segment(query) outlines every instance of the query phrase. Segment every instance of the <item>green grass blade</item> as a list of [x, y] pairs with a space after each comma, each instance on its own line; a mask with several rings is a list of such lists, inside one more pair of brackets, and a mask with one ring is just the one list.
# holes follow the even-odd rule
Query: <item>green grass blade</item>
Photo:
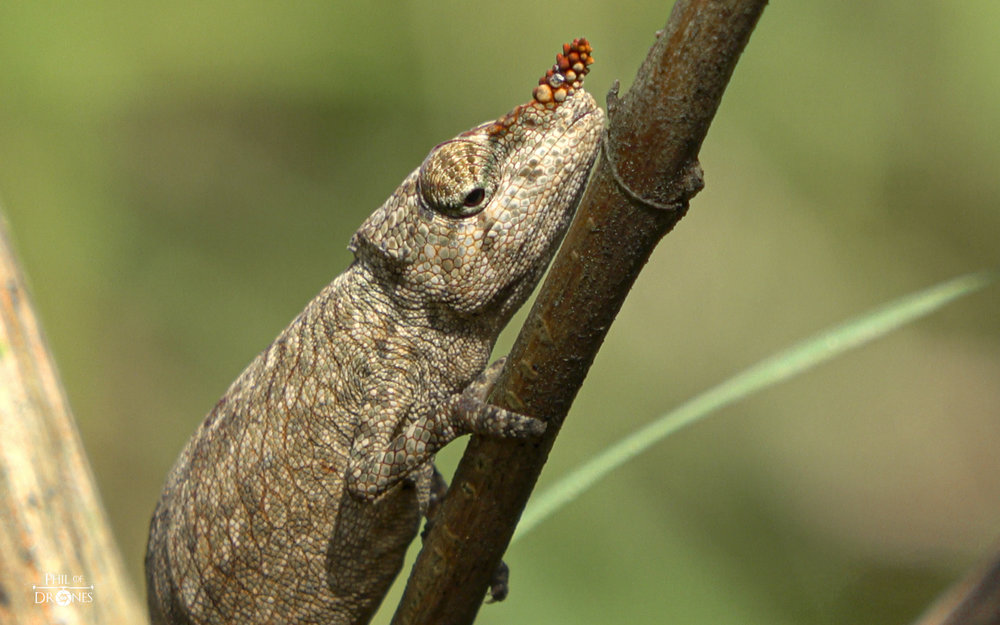
[[681, 428], [707, 416], [714, 411], [740, 400], [754, 392], [776, 384], [856, 347], [860, 346], [930, 313], [961, 297], [983, 288], [998, 278], [998, 271], [984, 271], [958, 277], [899, 299], [796, 344], [754, 365], [717, 386], [697, 396], [616, 443], [557, 482], [528, 504], [512, 540], [517, 540], [613, 470]]

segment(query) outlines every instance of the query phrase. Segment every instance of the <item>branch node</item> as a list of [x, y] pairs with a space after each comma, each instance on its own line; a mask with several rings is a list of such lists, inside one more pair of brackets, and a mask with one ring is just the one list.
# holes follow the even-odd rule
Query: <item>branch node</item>
[[610, 120], [612, 116], [616, 113], [619, 105], [619, 99], [620, 81], [616, 78], [610, 87], [606, 97], [606, 103], [608, 114], [608, 119]]
[[[608, 170], [616, 186], [626, 198], [636, 205], [659, 211], [672, 212], [686, 209], [689, 200], [704, 187], [703, 171], [698, 160], [694, 159], [687, 164], [677, 182], [670, 185], [671, 190], [670, 197], [665, 203], [645, 196], [632, 189], [619, 173], [617, 165], [608, 147], [609, 137], [606, 130], [601, 141], [601, 151]], [[609, 91], [609, 111], [612, 95]]]

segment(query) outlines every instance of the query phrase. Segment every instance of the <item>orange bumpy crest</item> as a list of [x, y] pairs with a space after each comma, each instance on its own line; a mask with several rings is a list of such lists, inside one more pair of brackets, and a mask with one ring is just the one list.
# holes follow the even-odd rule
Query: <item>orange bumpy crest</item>
[[578, 38], [569, 43], [563, 44], [561, 53], [556, 54], [556, 62], [539, 80], [532, 94], [533, 100], [516, 108], [495, 122], [490, 129], [490, 134], [501, 134], [517, 121], [520, 112], [526, 106], [541, 106], [548, 109], [554, 109], [569, 96], [582, 87], [584, 78], [589, 71], [589, 66], [593, 64], [592, 47], [586, 38]]

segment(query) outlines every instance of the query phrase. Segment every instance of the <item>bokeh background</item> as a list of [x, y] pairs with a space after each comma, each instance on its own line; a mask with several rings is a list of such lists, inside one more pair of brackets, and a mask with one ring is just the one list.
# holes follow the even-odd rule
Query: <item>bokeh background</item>
[[[436, 143], [522, 103], [562, 42], [584, 34], [594, 43], [597, 62], [587, 84], [601, 99], [614, 78], [627, 87], [670, 7], [666, 2], [504, 2], [66, 3], [0, 2], [0, 195], [120, 545], [138, 591], [147, 523], [163, 478], [190, 433], [235, 376], [351, 258], [345, 247], [352, 232]], [[998, 2], [801, 0], [770, 5], [742, 58], [702, 152], [707, 184], [685, 219], [657, 250], [614, 326], [553, 452], [541, 485], [687, 398], [793, 341], [891, 299], [961, 273], [1000, 265], [1000, 77]], [[481, 612], [480, 623], [906, 623], [946, 585], [996, 547], [1000, 519], [1000, 288], [993, 287], [864, 349], [741, 403], [669, 439], [604, 482], [511, 549], [512, 597]], [[441, 455], [449, 474], [465, 445], [458, 442]]]

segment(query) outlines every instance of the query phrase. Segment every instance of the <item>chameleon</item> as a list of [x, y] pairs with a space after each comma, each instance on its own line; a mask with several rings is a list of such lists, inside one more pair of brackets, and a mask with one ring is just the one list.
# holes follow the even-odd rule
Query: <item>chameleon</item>
[[481, 124], [436, 146], [379, 209], [364, 221], [348, 244], [355, 260], [316, 296], [292, 322], [234, 381], [192, 436], [169, 473], [151, 521], [145, 563], [149, 613], [154, 624], [289, 623], [368, 624], [396, 575], [425, 515], [429, 519], [447, 487], [431, 461], [441, 447], [463, 434], [527, 438], [543, 433], [545, 421], [489, 405], [485, 399], [504, 361], [486, 367], [499, 333], [536, 286], [573, 216], [598, 150], [605, 114], [581, 85], [594, 56], [586, 38], [569, 42], [533, 90], [531, 100], [496, 120]]

